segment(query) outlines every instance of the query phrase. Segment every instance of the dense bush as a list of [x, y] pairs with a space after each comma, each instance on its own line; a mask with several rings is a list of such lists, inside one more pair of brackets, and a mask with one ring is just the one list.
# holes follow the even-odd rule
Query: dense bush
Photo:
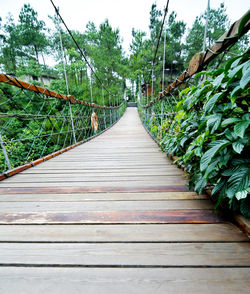
[[202, 75], [206, 77], [198, 86], [194, 86], [186, 89], [181, 92], [180, 99], [176, 106], [176, 115], [169, 128], [161, 140], [161, 144], [167, 154], [171, 153], [178, 157], [177, 161], [180, 165], [185, 164], [187, 171], [190, 175], [190, 188], [194, 188], [199, 194], [209, 185], [212, 189], [212, 194], [218, 205], [226, 206], [235, 211], [239, 211], [245, 216], [250, 217], [250, 203], [249, 194], [250, 170], [249, 165], [250, 161], [249, 156], [250, 152], [249, 127], [250, 122], [249, 105], [249, 93], [250, 65], [249, 54], [245, 53], [228, 61], [224, 68], [208, 72], [199, 73], [198, 76]]

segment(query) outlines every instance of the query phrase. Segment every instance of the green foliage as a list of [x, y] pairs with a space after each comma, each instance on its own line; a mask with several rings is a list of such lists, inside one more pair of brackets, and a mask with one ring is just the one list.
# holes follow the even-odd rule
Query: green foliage
[[[207, 41], [207, 47], [209, 47], [225, 32], [227, 27], [229, 23], [228, 18], [226, 14], [226, 10], [223, 3], [221, 3], [219, 8], [215, 9], [211, 9], [210, 8], [206, 43]], [[206, 20], [207, 14], [206, 10], [201, 16], [197, 16], [195, 20], [191, 29], [190, 29], [186, 39], [187, 49], [187, 61], [189, 61], [195, 53], [202, 51], [202, 47]]]
[[248, 98], [250, 89], [249, 86], [249, 71], [250, 67], [249, 54], [245, 53], [228, 61], [224, 69], [217, 70], [204, 73], [208, 77], [196, 86], [186, 89], [180, 94], [180, 102], [175, 106], [176, 114], [167, 133], [164, 134], [161, 144], [168, 154], [171, 153], [178, 157], [178, 164], [185, 164], [188, 172], [190, 173], [190, 188], [194, 188], [199, 194], [207, 185], [213, 186], [212, 195], [217, 201], [217, 205], [227, 206], [233, 210], [238, 210], [244, 215], [249, 217], [249, 187], [250, 181], [249, 154], [250, 150], [249, 129], [250, 119]]

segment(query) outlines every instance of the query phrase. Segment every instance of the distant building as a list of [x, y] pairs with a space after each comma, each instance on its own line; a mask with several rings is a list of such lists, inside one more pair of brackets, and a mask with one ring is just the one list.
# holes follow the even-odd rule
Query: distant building
[[58, 79], [54, 76], [45, 74], [40, 76], [39, 77], [34, 75], [26, 75], [22, 76], [21, 80], [28, 82], [37, 81], [47, 86], [49, 86], [52, 80], [54, 80]]

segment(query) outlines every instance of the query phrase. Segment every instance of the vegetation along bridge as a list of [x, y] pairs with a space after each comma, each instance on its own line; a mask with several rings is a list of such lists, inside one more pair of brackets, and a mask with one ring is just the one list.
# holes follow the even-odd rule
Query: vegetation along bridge
[[[144, 81], [137, 107], [127, 107], [127, 102], [104, 85], [102, 80], [79, 45], [74, 35], [67, 28], [57, 9], [56, 23], [63, 22], [91, 74], [85, 71], [90, 84], [90, 101], [86, 102], [69, 94], [69, 85], [66, 63], [64, 67], [66, 95], [48, 89], [40, 83], [30, 83], [9, 74], [0, 74], [1, 93], [0, 108], [0, 168], [0, 293], [219, 293], [249, 293], [250, 279], [249, 208], [249, 160], [246, 155], [249, 147], [249, 122], [248, 103], [250, 70], [248, 50], [228, 60], [220, 69], [213, 63], [216, 56], [229, 50], [250, 28], [249, 12], [236, 22], [210, 47], [192, 58], [187, 69], [165, 87], [163, 74], [160, 93], [156, 94], [153, 75], [158, 61], [157, 56], [167, 10], [166, 6], [151, 69], [152, 83]], [[95, 90], [99, 82], [101, 98], [94, 100]], [[63, 38], [60, 32], [60, 44], [64, 60]], [[212, 63], [211, 71], [199, 73]]]

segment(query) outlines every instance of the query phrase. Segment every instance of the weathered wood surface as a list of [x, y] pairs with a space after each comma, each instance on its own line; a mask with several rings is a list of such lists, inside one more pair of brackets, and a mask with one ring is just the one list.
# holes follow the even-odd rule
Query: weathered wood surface
[[73, 268], [57, 267], [59, 268], [41, 267], [17, 267], [5, 267], [0, 269], [0, 289], [1, 293], [16, 294], [52, 293], [59, 294], [77, 294], [81, 293], [88, 294], [108, 294], [112, 293], [121, 294], [150, 294], [154, 293], [159, 294], [173, 293], [178, 294], [212, 294], [236, 294], [234, 293], [248, 294], [250, 285], [250, 276], [249, 269], [245, 268], [207, 268]]
[[150, 266], [201, 266], [199, 265], [208, 266], [250, 266], [250, 244], [242, 242], [240, 243], [146, 243], [100, 244], [34, 244], [8, 244], [4, 243], [0, 244], [0, 259], [2, 265], [15, 265], [17, 260], [20, 265], [48, 265], [53, 266], [57, 265], [100, 266]]
[[129, 108], [122, 119], [112, 128], [100, 136], [84, 144], [57, 157], [25, 171], [0, 183], [0, 293], [35, 293], [124, 293], [248, 293], [250, 277], [250, 254], [248, 238], [239, 229], [222, 217], [215, 214], [210, 201], [206, 195], [197, 195], [186, 188], [187, 181], [183, 172], [174, 165], [159, 149], [141, 125], [136, 109]]
[[54, 242], [70, 242], [77, 243], [82, 242], [93, 243], [97, 242], [110, 243], [124, 242], [128, 243], [137, 242], [216, 242], [233, 242], [248, 241], [248, 238], [240, 230], [230, 223], [214, 223], [210, 224], [181, 224], [161, 225], [155, 224], [113, 225], [72, 225], [28, 225], [1, 225], [0, 230], [1, 242], [43, 242], [47, 243]]

